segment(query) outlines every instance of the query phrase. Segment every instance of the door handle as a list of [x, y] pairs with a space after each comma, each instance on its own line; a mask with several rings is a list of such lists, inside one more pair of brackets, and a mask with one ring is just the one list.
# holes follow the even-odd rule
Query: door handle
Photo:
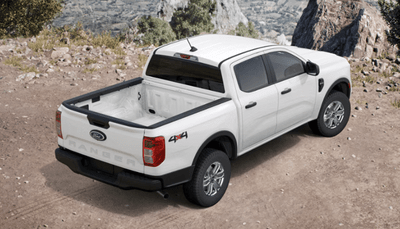
[[257, 102], [250, 102], [249, 104], [244, 107], [247, 109], [251, 108], [257, 105]]
[[291, 88], [286, 88], [285, 90], [281, 92], [282, 95], [286, 94], [290, 92], [291, 92]]

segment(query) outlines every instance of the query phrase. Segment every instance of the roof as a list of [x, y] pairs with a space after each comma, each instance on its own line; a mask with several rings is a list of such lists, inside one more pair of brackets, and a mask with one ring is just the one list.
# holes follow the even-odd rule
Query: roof
[[190, 44], [198, 49], [194, 52], [190, 52], [190, 47], [186, 39], [182, 39], [176, 42], [171, 43], [160, 47], [155, 53], [161, 55], [174, 56], [175, 53], [184, 54], [195, 56], [199, 59], [199, 62], [209, 64], [214, 66], [218, 66], [220, 62], [231, 57], [247, 51], [267, 46], [276, 45], [273, 43], [264, 41], [256, 39], [238, 36], [215, 34], [210, 34], [206, 35], [202, 35], [189, 38]]

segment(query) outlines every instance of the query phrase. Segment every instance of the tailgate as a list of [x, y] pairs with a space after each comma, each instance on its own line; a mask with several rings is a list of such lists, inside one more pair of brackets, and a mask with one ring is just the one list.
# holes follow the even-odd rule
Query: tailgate
[[64, 106], [60, 106], [62, 113], [61, 120], [61, 126], [63, 139], [59, 138], [59, 145], [63, 147], [86, 156], [114, 165], [137, 172], [144, 173], [144, 168], [142, 154], [142, 145], [144, 132], [144, 128], [128, 126], [107, 120], [100, 116], [93, 116], [68, 109]]

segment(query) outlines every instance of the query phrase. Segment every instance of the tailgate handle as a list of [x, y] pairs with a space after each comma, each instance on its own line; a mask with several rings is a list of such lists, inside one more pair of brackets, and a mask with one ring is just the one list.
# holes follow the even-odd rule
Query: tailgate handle
[[87, 118], [90, 124], [101, 128], [108, 129], [110, 127], [109, 122], [109, 121], [103, 118], [99, 117], [95, 117], [88, 115]]

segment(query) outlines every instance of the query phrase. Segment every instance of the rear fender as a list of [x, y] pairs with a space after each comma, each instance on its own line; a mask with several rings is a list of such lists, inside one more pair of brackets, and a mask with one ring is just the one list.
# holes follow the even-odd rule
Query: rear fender
[[201, 154], [205, 148], [211, 148], [218, 149], [226, 153], [231, 160], [236, 158], [237, 156], [237, 142], [235, 136], [230, 132], [226, 131], [223, 131], [216, 133], [209, 137], [201, 146], [197, 152], [194, 159], [192, 163], [192, 165], [196, 165], [198, 159]]

